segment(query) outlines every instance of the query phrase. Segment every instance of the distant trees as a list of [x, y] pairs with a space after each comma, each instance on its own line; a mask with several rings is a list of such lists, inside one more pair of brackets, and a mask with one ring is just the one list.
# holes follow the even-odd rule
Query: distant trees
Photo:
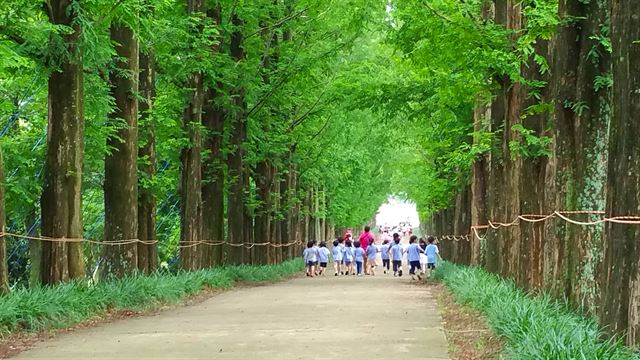
[[[338, 109], [335, 102], [346, 91], [339, 76], [354, 76], [344, 61], [358, 46], [366, 24], [383, 17], [383, 2], [316, 3], [266, 0], [239, 5], [232, 1], [188, 0], [181, 2], [147, 0], [103, 1], [51, 0], [43, 6], [12, 0], [1, 3], [0, 11], [8, 15], [0, 21], [0, 53], [1, 95], [0, 118], [9, 120], [1, 145], [6, 151], [7, 226], [11, 232], [37, 234], [38, 225], [44, 238], [27, 249], [23, 240], [3, 237], [0, 243], [0, 288], [4, 293], [15, 282], [52, 284], [85, 277], [106, 278], [154, 272], [161, 262], [191, 270], [227, 263], [275, 263], [299, 254], [303, 239], [332, 237], [331, 228], [365, 222], [388, 191], [389, 182], [380, 171], [383, 156], [363, 148], [357, 151], [360, 170], [351, 169], [356, 163], [347, 152], [358, 147], [350, 141], [385, 140], [383, 125], [373, 132], [351, 125], [356, 120], [362, 127], [370, 120], [353, 108], [355, 97]], [[41, 269], [36, 279], [19, 273], [20, 268]], [[379, 193], [363, 201], [361, 197], [376, 188]], [[347, 210], [356, 200], [362, 203], [361, 209]], [[24, 98], [12, 95], [25, 92]]]

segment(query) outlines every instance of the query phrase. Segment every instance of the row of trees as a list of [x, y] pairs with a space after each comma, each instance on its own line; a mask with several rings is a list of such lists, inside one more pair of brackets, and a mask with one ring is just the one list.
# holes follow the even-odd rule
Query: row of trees
[[[520, 214], [547, 214], [557, 211], [600, 211], [609, 216], [637, 215], [640, 208], [639, 149], [637, 140], [639, 128], [640, 87], [640, 3], [631, 1], [597, 0], [524, 1], [488, 0], [463, 5], [450, 1], [423, 1], [418, 4], [398, 5], [397, 12], [406, 24], [399, 32], [399, 44], [413, 63], [428, 61], [429, 80], [443, 85], [426, 99], [433, 100], [444, 92], [467, 108], [456, 112], [454, 123], [466, 129], [462, 135], [452, 127], [437, 130], [428, 137], [435, 145], [433, 160], [416, 164], [445, 182], [433, 181], [434, 189], [425, 193], [414, 192], [427, 221], [427, 230], [440, 235], [469, 235], [471, 225], [484, 225], [489, 221], [509, 223]], [[556, 219], [480, 232], [485, 238], [469, 237], [470, 241], [447, 241], [442, 245], [454, 260], [464, 263], [484, 266], [491, 271], [515, 280], [522, 287], [537, 291], [546, 291], [595, 317], [613, 333], [626, 336], [627, 343], [634, 345], [640, 340], [638, 309], [638, 245], [640, 226], [613, 223], [591, 226], [578, 226]], [[439, 127], [443, 122], [440, 113], [443, 103], [425, 103]], [[575, 221], [601, 220], [602, 214], [570, 214]], [[436, 39], [456, 39], [456, 47]], [[466, 89], [456, 88], [461, 82]]]
[[[364, 97], [352, 92], [355, 81], [370, 74], [363, 63], [373, 45], [370, 29], [385, 27], [385, 2], [373, 3], [362, 0], [270, 0], [247, 2], [224, 0], [132, 0], [108, 1], [59, 0], [39, 1], [13, 0], [0, 3], [0, 94], [0, 115], [4, 125], [1, 144], [5, 155], [6, 193], [0, 200], [0, 219], [8, 219], [4, 231], [67, 240], [89, 238], [102, 241], [110, 246], [82, 242], [30, 241], [4, 236], [0, 242], [0, 289], [7, 292], [9, 284], [53, 284], [90, 275], [111, 276], [154, 272], [160, 260], [189, 271], [220, 264], [277, 262], [295, 255], [300, 248], [286, 245], [311, 238], [326, 239], [338, 228], [365, 223], [389, 192], [390, 178], [385, 165], [394, 146], [382, 146], [376, 150], [361, 144], [389, 144], [395, 136], [381, 120], [382, 111], [359, 103]], [[278, 246], [212, 246], [202, 241], [236, 244], [274, 244]], [[365, 88], [374, 93], [374, 83]]]

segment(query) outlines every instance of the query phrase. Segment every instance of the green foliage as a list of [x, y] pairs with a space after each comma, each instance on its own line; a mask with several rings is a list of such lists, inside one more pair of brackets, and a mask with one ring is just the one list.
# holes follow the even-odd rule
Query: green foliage
[[[220, 24], [201, 13], [187, 14], [186, 1], [146, 0], [73, 2], [73, 8], [83, 29], [80, 44], [84, 55], [85, 145], [83, 183], [83, 219], [85, 236], [96, 240], [102, 238], [104, 211], [102, 188], [107, 138], [118, 129], [105, 121], [115, 106], [109, 92], [109, 73], [114, 71], [114, 45], [108, 36], [111, 24], [125, 24], [134, 30], [142, 51], [152, 57], [157, 69], [155, 101], [143, 125], [154, 128], [159, 173], [152, 178], [142, 174], [142, 188], [152, 189], [158, 200], [157, 226], [160, 260], [175, 263], [180, 230], [178, 193], [181, 149], [190, 145], [181, 123], [190, 93], [188, 80], [195, 72], [203, 75], [205, 84], [219, 94], [215, 101], [229, 118], [238, 114], [246, 115], [247, 137], [243, 146], [250, 187], [245, 189], [247, 213], [253, 215], [264, 209], [264, 200], [259, 197], [258, 165], [266, 162], [278, 169], [272, 181], [283, 181], [293, 170], [299, 174], [297, 188], [286, 194], [272, 194], [274, 202], [284, 203], [272, 216], [281, 220], [289, 209], [302, 203], [309, 189], [320, 190], [327, 200], [314, 216], [323, 216], [339, 227], [356, 227], [368, 221], [391, 192], [415, 200], [423, 218], [449, 205], [459, 189], [468, 185], [473, 162], [491, 151], [497, 131], [486, 124], [474, 130], [474, 107], [489, 103], [501, 80], [524, 84], [533, 99], [540, 100], [545, 81], [523, 79], [522, 69], [535, 63], [542, 75], [549, 74], [549, 61], [535, 50], [540, 41], [548, 41], [559, 24], [556, 0], [529, 0], [521, 2], [525, 28], [515, 34], [483, 16], [485, 1], [431, 0], [427, 2], [403, 0], [314, 0], [237, 2], [231, 0], [207, 1], [208, 6], [220, 5]], [[51, 25], [41, 4], [23, 0], [6, 0], [0, 6], [0, 65], [0, 124], [7, 120], [9, 130], [0, 141], [6, 155], [7, 183], [7, 212], [11, 229], [25, 233], [31, 226], [32, 214], [38, 214], [41, 181], [30, 181], [42, 175], [47, 117], [46, 78], [69, 53], [61, 37], [73, 30], [69, 27]], [[513, 155], [532, 157], [548, 155], [548, 139], [522, 127], [515, 129], [521, 141], [511, 143]], [[244, 58], [234, 60], [229, 49], [232, 33], [242, 32]], [[224, 157], [234, 150], [229, 146], [232, 124], [227, 120], [223, 134], [223, 158], [216, 160], [228, 176]], [[101, 258], [100, 249], [86, 248], [88, 268], [94, 268]], [[596, 88], [611, 86], [609, 75], [598, 78]], [[538, 103], [526, 110], [532, 114], [541, 112], [549, 104]], [[594, 43], [607, 50], [605, 28]], [[238, 107], [233, 100], [240, 89], [244, 95], [245, 107]], [[233, 11], [243, 21], [240, 27], [231, 22]], [[204, 162], [213, 160], [204, 152]]]
[[552, 138], [545, 136], [536, 136], [535, 131], [527, 128], [520, 124], [512, 125], [512, 131], [518, 134], [519, 140], [513, 140], [509, 142], [509, 146], [513, 159], [517, 156], [525, 158], [530, 158], [547, 157], [551, 156], [550, 146], [552, 142]]
[[448, 287], [452, 290], [458, 302], [476, 309], [486, 316], [490, 327], [505, 340], [506, 345], [503, 355], [509, 358], [520, 359], [635, 359], [638, 358], [617, 339], [601, 340], [606, 338], [594, 320], [584, 318], [569, 311], [564, 304], [558, 302], [547, 295], [534, 296], [526, 293], [516, 287], [512, 282], [504, 280], [479, 268], [464, 267], [445, 262], [438, 269], [436, 275]]
[[30, 289], [19, 289], [6, 296], [0, 297], [0, 336], [22, 331], [35, 332], [55, 328], [62, 328], [74, 325], [109, 312], [115, 312], [123, 310], [135, 310], [146, 311], [160, 308], [164, 305], [177, 303], [206, 289], [229, 289], [237, 282], [257, 283], [267, 281], [276, 281], [291, 276], [304, 268], [303, 260], [298, 258], [277, 265], [255, 266], [241, 266], [221, 267], [193, 272], [180, 272], [176, 274], [158, 273], [148, 276], [138, 276], [93, 284], [76, 282], [63, 284], [53, 287], [42, 287]]

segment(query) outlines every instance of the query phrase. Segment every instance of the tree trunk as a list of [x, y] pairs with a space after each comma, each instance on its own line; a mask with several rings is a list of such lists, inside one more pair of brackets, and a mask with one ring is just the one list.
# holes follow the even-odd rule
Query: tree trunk
[[[225, 112], [221, 104], [222, 96], [220, 92], [224, 85], [220, 81], [213, 86], [209, 86], [204, 107], [203, 124], [207, 132], [204, 147], [209, 153], [209, 157], [203, 164], [203, 181], [202, 190], [203, 212], [203, 240], [215, 243], [224, 241], [224, 158], [223, 149]], [[210, 267], [222, 263], [222, 245], [204, 245], [204, 267]], [[218, 26], [221, 22], [221, 4], [217, 2], [208, 9], [207, 16]], [[223, 38], [219, 36], [217, 44], [212, 47], [213, 54], [217, 54], [221, 51]]]
[[[488, 159], [488, 155], [484, 154], [475, 159], [472, 171], [472, 182], [471, 189], [472, 193], [471, 216], [471, 223], [473, 226], [482, 225], [486, 225], [488, 220], [487, 195]], [[479, 101], [474, 110], [474, 133], [480, 133], [488, 128], [487, 122], [491, 117], [490, 108]], [[476, 237], [474, 232], [470, 230], [471, 234], [470, 243], [470, 247], [471, 257], [470, 261], [471, 265], [479, 265], [484, 264], [484, 254], [481, 252], [482, 248], [481, 240]], [[487, 230], [479, 229], [477, 234], [482, 236]], [[474, 137], [474, 145], [479, 145], [479, 139]]]
[[[224, 127], [224, 109], [217, 103], [221, 95], [215, 90], [210, 88], [204, 116], [204, 125], [208, 132], [205, 148], [209, 151], [210, 158], [204, 163], [203, 202], [203, 238], [208, 241], [217, 242], [224, 241], [224, 156], [222, 151]], [[209, 267], [222, 263], [222, 245], [207, 246], [205, 265]]]
[[[492, 150], [489, 156], [489, 179], [487, 192], [488, 212], [488, 218], [494, 221], [502, 221], [506, 220], [506, 215], [502, 204], [505, 190], [504, 187], [504, 171], [502, 148], [502, 143], [501, 139], [496, 138], [492, 146]], [[504, 77], [496, 77], [496, 81], [500, 87], [498, 94], [491, 104], [490, 109], [491, 118], [490, 125], [490, 131], [495, 132], [505, 128], [505, 134], [509, 129], [505, 126], [506, 102], [505, 97], [510, 85], [509, 80]], [[486, 257], [485, 259], [487, 270], [495, 273], [499, 273], [501, 269], [502, 243], [502, 235], [497, 231], [491, 229], [487, 232], [486, 239]], [[507, 8], [506, 0], [495, 0], [495, 23], [506, 26]]]
[[[611, 119], [608, 170], [609, 175], [607, 183], [606, 213], [611, 216], [637, 215], [640, 207], [640, 131], [640, 61], [640, 2], [613, 0], [611, 19], [611, 37], [613, 48], [613, 115]], [[640, 339], [640, 254], [639, 242], [640, 226], [607, 223], [605, 227], [605, 263], [603, 274], [604, 305], [601, 312], [601, 319], [610, 331], [621, 335], [626, 334], [628, 344], [635, 347]]]
[[[140, 173], [143, 174], [139, 181], [138, 204], [138, 239], [145, 241], [157, 241], [156, 226], [156, 208], [157, 204], [152, 185], [156, 172], [157, 161], [155, 143], [155, 129], [151, 115], [155, 98], [155, 62], [153, 53], [150, 49], [148, 54], [140, 53], [140, 73], [139, 77], [140, 93], [139, 109], [140, 117], [140, 137], [144, 143], [138, 150], [138, 157], [140, 161]], [[158, 268], [158, 243], [148, 244], [138, 243], [138, 269], [144, 274], [150, 274]]]
[[[545, 222], [531, 223], [520, 221], [521, 233], [520, 264], [518, 284], [526, 289], [541, 289], [543, 284], [543, 271], [542, 254], [543, 250]], [[547, 188], [545, 182], [547, 164], [549, 160], [548, 156], [541, 154], [523, 160], [522, 165], [522, 172], [520, 186], [520, 211], [524, 214], [545, 214], [548, 210], [545, 204], [545, 195]], [[549, 114], [546, 110], [542, 112], [523, 116], [522, 123], [523, 127], [532, 131], [536, 137], [550, 137], [546, 130], [549, 125]], [[524, 71], [524, 77], [529, 80], [544, 81], [548, 83], [549, 79], [548, 74], [541, 74], [541, 70], [531, 57], [528, 67]], [[541, 92], [541, 99], [529, 98], [525, 104], [525, 108], [536, 105], [541, 101], [546, 102], [550, 101], [550, 89], [547, 85]], [[535, 53], [549, 58], [549, 46], [548, 41], [538, 40], [535, 46]]]
[[[285, 211], [285, 218], [282, 227], [283, 228], [281, 240], [282, 244], [289, 244], [301, 239], [299, 213], [299, 202], [297, 196], [297, 189], [298, 185], [297, 180], [297, 174], [295, 165], [291, 162], [292, 154], [290, 151], [287, 179], [285, 183], [281, 185], [281, 192], [283, 195], [283, 211]], [[287, 259], [291, 259], [298, 256], [296, 246], [294, 245], [290, 245], [282, 249], [284, 250], [283, 258]]]
[[[29, 257], [30, 265], [29, 288], [35, 288], [41, 285], [41, 260], [42, 242], [39, 240], [29, 240]], [[26, 218], [27, 232], [28, 235], [34, 237], [38, 237], [39, 233], [39, 225], [38, 210], [34, 203]]]
[[[201, 268], [201, 250], [204, 245], [198, 244], [202, 239], [202, 167], [201, 163], [202, 143], [202, 136], [201, 132], [204, 97], [203, 73], [196, 72], [192, 74], [188, 82], [189, 94], [189, 102], [183, 116], [183, 130], [189, 141], [189, 145], [182, 149], [181, 158], [182, 167], [181, 172], [181, 239], [180, 264], [182, 269], [189, 270], [195, 270]], [[204, 0], [187, 0], [187, 12], [189, 16], [203, 16], [205, 12]], [[202, 31], [198, 26], [197, 31]]]
[[[556, 162], [555, 210], [604, 210], [606, 171], [603, 165], [607, 158], [607, 138], [610, 115], [610, 91], [608, 87], [598, 88], [594, 86], [598, 78], [610, 72], [610, 55], [594, 37], [603, 35], [602, 30], [609, 18], [607, 1], [595, 1], [587, 4], [579, 0], [564, 0], [559, 2], [560, 17], [571, 19], [566, 26], [561, 27], [555, 40], [554, 69], [554, 78]], [[572, 304], [594, 313], [599, 298], [596, 277], [602, 257], [602, 226], [579, 227], [563, 221], [555, 221], [553, 228], [553, 240], [558, 252], [554, 287], [552, 293], [568, 298]], [[600, 218], [597, 216], [585, 216], [582, 220]]]
[[[471, 203], [470, 194], [470, 186], [466, 186], [456, 195], [456, 204], [454, 210], [454, 225], [453, 234], [460, 236], [469, 234], [470, 223], [471, 219], [471, 211], [470, 207]], [[456, 249], [458, 262], [466, 265], [470, 265], [470, 243], [465, 239], [461, 237], [458, 237], [456, 243]]]
[[[137, 98], [138, 92], [139, 54], [138, 44], [132, 29], [125, 25], [113, 24], [110, 29], [111, 39], [116, 48], [116, 66], [110, 75], [111, 94], [114, 98], [116, 107], [109, 117], [109, 123], [118, 130], [107, 138], [107, 145], [111, 150], [105, 158], [105, 175], [104, 190], [105, 212], [105, 242], [137, 239], [138, 235], [137, 212], [138, 190], [137, 164], [138, 144], [138, 102]], [[106, 262], [103, 271], [108, 276], [122, 277], [134, 273], [137, 269], [137, 243], [122, 245], [105, 245]]]
[[315, 199], [314, 197], [314, 201], [315, 205], [314, 207], [315, 227], [315, 239], [319, 242], [323, 240], [322, 237], [323, 232], [322, 225], [321, 207], [322, 197], [322, 193], [317, 186], [314, 192]]
[[[514, 125], [521, 124], [521, 116], [526, 95], [522, 83], [512, 83], [506, 90], [506, 112], [504, 132], [502, 147], [502, 158], [505, 170], [504, 175], [503, 190], [507, 196], [503, 198], [504, 213], [503, 220], [510, 222], [521, 214], [520, 203], [520, 184], [521, 180], [522, 156], [512, 153], [510, 146], [511, 142], [520, 140], [520, 135], [512, 129]], [[500, 272], [502, 276], [516, 279], [520, 266], [519, 262], [520, 258], [519, 254], [521, 245], [520, 226], [515, 226], [503, 230], [503, 238], [504, 246], [502, 256], [502, 267]], [[521, 2], [517, 0], [507, 0], [507, 28], [517, 33], [523, 28], [523, 16], [521, 10]], [[517, 41], [517, 35], [512, 35], [512, 41]], [[523, 66], [521, 73], [525, 71]]]
[[[82, 239], [81, 192], [84, 142], [83, 79], [83, 61], [81, 49], [78, 45], [81, 32], [80, 23], [76, 18], [77, 14], [70, 8], [72, 0], [50, 0], [49, 5], [49, 18], [52, 24], [69, 26], [74, 30], [70, 33], [62, 35], [68, 53], [59, 58], [58, 70], [51, 72], [48, 83], [48, 119], [47, 150], [44, 173], [43, 193], [41, 199], [42, 223], [42, 235], [58, 239]], [[71, 279], [81, 278], [85, 275], [83, 259], [83, 242], [44, 242], [42, 252], [42, 280], [44, 284], [54, 284]], [[59, 43], [53, 39], [52, 44]]]
[[[246, 132], [246, 115], [245, 90], [241, 84], [233, 90], [233, 109], [228, 118], [231, 123], [232, 132], [230, 142], [231, 151], [227, 161], [229, 182], [228, 205], [228, 241], [233, 244], [239, 244], [245, 241], [245, 213], [244, 178], [245, 174], [244, 157], [244, 144]], [[230, 49], [232, 58], [239, 64], [245, 56], [242, 46], [243, 40], [242, 28], [243, 22], [235, 12], [232, 16], [232, 23], [236, 28], [231, 37]], [[243, 248], [236, 246], [227, 246], [227, 262], [231, 264], [241, 264], [243, 260]]]
[[[244, 237], [242, 242], [246, 244], [253, 244], [255, 233], [254, 231], [255, 215], [252, 208], [251, 210], [245, 203], [243, 214], [244, 218], [243, 220], [244, 228], [243, 233]], [[243, 193], [248, 195], [250, 186], [250, 175], [249, 166], [243, 157], [244, 167], [243, 165], [242, 185]], [[252, 264], [253, 260], [253, 251], [256, 247], [250, 247], [245, 246], [241, 248], [242, 252], [242, 264]], [[247, 123], [245, 117], [245, 125], [242, 132], [242, 138], [247, 142]], [[247, 197], [245, 194], [245, 200]]]
[[[520, 203], [519, 194], [521, 159], [517, 156], [511, 156], [510, 142], [519, 140], [519, 135], [511, 128], [518, 123], [519, 125], [524, 96], [521, 84], [512, 82], [509, 78], [503, 76], [496, 79], [501, 88], [497, 98], [492, 102], [491, 113], [492, 118], [491, 131], [499, 131], [501, 137], [494, 145], [490, 160], [490, 180], [488, 192], [488, 198], [490, 217], [493, 221], [510, 222], [520, 213]], [[489, 270], [506, 277], [515, 276], [519, 267], [520, 231], [518, 227], [501, 228], [496, 231], [489, 231], [487, 237], [487, 266]], [[512, 41], [517, 41], [517, 33], [522, 27], [522, 16], [520, 3], [513, 0], [500, 0], [495, 2], [495, 23], [504, 25], [508, 30], [513, 30]]]
[[[272, 191], [271, 189], [272, 196], [273, 208], [271, 213], [272, 223], [272, 227], [270, 241], [276, 244], [283, 244], [282, 240], [286, 233], [286, 221], [282, 221], [287, 218], [282, 212], [283, 203], [282, 190], [283, 186], [286, 186], [286, 174], [280, 174], [279, 170], [276, 166], [272, 165], [272, 171], [274, 175], [274, 178], [272, 182]], [[283, 252], [285, 249], [281, 247], [271, 247], [270, 253], [272, 257], [271, 259], [273, 263], [279, 263], [283, 261]]]
[[[260, 203], [256, 213], [255, 229], [256, 243], [260, 244], [270, 242], [271, 238], [272, 214], [272, 203], [271, 194], [273, 178], [272, 167], [267, 159], [257, 163], [257, 174], [256, 179], [258, 200]], [[258, 246], [255, 251], [257, 264], [267, 264], [267, 256], [268, 246]]]
[[303, 243], [311, 239], [310, 216], [310, 212], [312, 200], [312, 192], [306, 189], [303, 189], [305, 196], [304, 202], [302, 206], [301, 212], [304, 219], [303, 232], [301, 239], [302, 239]]
[[194, 74], [190, 81], [190, 86], [193, 90], [188, 108], [185, 112], [183, 122], [183, 128], [189, 139], [189, 145], [182, 150], [181, 159], [182, 166], [180, 191], [181, 195], [181, 235], [180, 266], [186, 270], [197, 270], [200, 266], [200, 250], [203, 246], [198, 244], [202, 237], [202, 223], [201, 219], [202, 213], [201, 182], [201, 158], [202, 142], [200, 126], [202, 113], [203, 96], [202, 78], [201, 74]]
[[0, 238], [0, 296], [9, 292], [8, 271], [6, 244], [6, 236], [4, 236], [5, 228], [5, 194], [4, 190], [5, 184], [3, 158], [2, 151], [0, 148], [0, 230], [3, 234]]

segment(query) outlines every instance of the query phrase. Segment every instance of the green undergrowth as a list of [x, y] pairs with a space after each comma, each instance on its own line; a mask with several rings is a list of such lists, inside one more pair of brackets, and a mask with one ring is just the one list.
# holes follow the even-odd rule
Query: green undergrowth
[[620, 340], [612, 339], [605, 342], [603, 333], [594, 321], [573, 313], [564, 305], [546, 295], [533, 296], [519, 289], [511, 282], [500, 278], [480, 268], [461, 266], [446, 262], [438, 269], [436, 277], [452, 290], [458, 302], [478, 310], [486, 316], [490, 327], [505, 340], [505, 347], [502, 354], [503, 358], [518, 359], [554, 359], [558, 360], [591, 359], [605, 360], [610, 359], [639, 359]]
[[153, 310], [165, 305], [175, 304], [205, 289], [229, 289], [237, 282], [256, 283], [281, 280], [303, 269], [305, 265], [301, 259], [294, 259], [277, 265], [255, 266], [236, 266], [222, 267], [192, 272], [182, 272], [175, 274], [165, 274], [159, 273], [149, 276], [137, 276], [111, 281], [106, 281], [93, 285], [77, 282], [63, 284], [53, 287], [43, 287], [31, 289], [19, 289], [5, 296], [0, 296], [0, 336], [4, 336], [20, 331], [35, 332], [55, 328], [65, 328], [93, 318], [102, 316], [111, 311], [115, 312], [124, 310], [145, 311]]

